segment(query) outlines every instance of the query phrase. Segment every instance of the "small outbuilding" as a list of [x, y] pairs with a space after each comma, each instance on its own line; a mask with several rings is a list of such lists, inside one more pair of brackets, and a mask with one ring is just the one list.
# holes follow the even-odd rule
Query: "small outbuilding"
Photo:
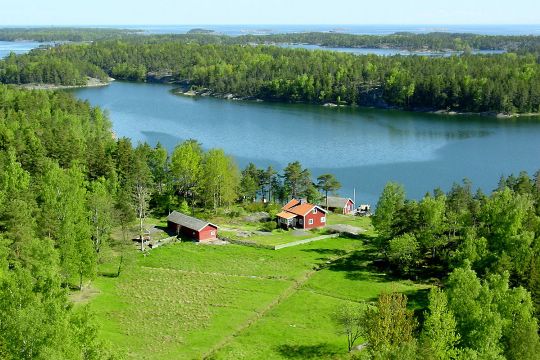
[[[340, 213], [345, 215], [350, 214], [354, 211], [355, 205], [353, 200], [349, 198], [336, 197], [332, 196], [328, 196], [328, 210], [329, 210], [335, 213]], [[326, 207], [326, 200], [324, 197], [319, 205], [325, 207]]]
[[169, 231], [173, 232], [178, 235], [182, 235], [198, 241], [202, 241], [213, 240], [217, 238], [218, 227], [214, 224], [174, 211], [167, 217], [167, 223]]

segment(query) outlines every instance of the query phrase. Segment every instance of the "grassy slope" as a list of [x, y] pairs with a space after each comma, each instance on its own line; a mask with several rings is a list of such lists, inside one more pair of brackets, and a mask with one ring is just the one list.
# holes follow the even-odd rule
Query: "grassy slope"
[[[394, 288], [412, 293], [422, 287], [406, 282], [394, 282], [370, 267], [370, 262], [374, 256], [372, 249], [361, 239], [336, 238], [277, 251], [235, 245], [221, 246], [208, 246], [191, 243], [180, 243], [152, 250], [146, 258], [129, 250], [124, 270], [119, 278], [100, 276], [93, 285], [102, 292], [89, 303], [102, 325], [102, 335], [133, 359], [190, 359], [210, 355], [218, 359], [259, 358], [274, 359], [309, 357], [347, 358], [344, 338], [338, 335], [328, 318], [331, 312], [344, 301], [372, 301], [381, 290]], [[362, 222], [365, 228], [369, 228], [369, 220], [356, 218], [353, 225]], [[115, 268], [110, 263], [102, 265], [102, 270], [110, 272]], [[343, 258], [329, 264], [329, 259]], [[369, 240], [371, 232], [364, 239]], [[323, 267], [319, 272], [313, 269]]]

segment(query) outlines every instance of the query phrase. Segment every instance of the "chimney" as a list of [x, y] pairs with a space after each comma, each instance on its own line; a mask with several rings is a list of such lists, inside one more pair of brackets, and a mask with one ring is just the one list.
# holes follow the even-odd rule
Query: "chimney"
[[308, 203], [307, 199], [306, 198], [302, 198], [298, 201], [300, 201], [300, 204], [304, 204]]

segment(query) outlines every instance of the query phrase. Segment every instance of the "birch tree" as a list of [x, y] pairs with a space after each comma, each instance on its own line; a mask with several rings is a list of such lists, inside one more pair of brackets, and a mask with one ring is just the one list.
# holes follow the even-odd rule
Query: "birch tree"
[[131, 180], [132, 184], [132, 193], [137, 217], [139, 224], [138, 230], [141, 243], [141, 251], [145, 251], [144, 242], [145, 221], [148, 215], [152, 184], [152, 176], [143, 148], [138, 147], [135, 151], [132, 176]]

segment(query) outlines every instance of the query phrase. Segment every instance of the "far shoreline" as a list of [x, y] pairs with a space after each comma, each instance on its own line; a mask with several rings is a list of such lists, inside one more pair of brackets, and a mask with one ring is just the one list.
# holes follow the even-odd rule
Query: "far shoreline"
[[[425, 113], [438, 115], [457, 116], [480, 116], [501, 119], [516, 119], [521, 117], [526, 118], [540, 117], [540, 112], [536, 113], [519, 113], [511, 114], [492, 111], [478, 112], [471, 112], [443, 109], [409, 109], [401, 108], [396, 106], [384, 105], [379, 106], [375, 105], [339, 104], [332, 102], [321, 103], [293, 102], [245, 96], [241, 96], [231, 93], [219, 93], [207, 88], [196, 90], [189, 87], [183, 82], [168, 79], [166, 80], [150, 78], [146, 81], [137, 81], [121, 80], [122, 82], [133, 83], [150, 83], [177, 86], [171, 90], [171, 93], [177, 96], [181, 96], [195, 98], [201, 98], [208, 97], [225, 100], [236, 101], [261, 102], [269, 102], [287, 104], [295, 103], [325, 107], [330, 108], [357, 108], [359, 107], [382, 110], [396, 110], [417, 113]], [[107, 86], [116, 79], [110, 77], [106, 82], [96, 78], [88, 78], [86, 85], [65, 85], [45, 83], [17, 84], [10, 84], [24, 89], [31, 90], [63, 90], [102, 87]]]
[[89, 77], [86, 84], [78, 85], [64, 85], [48, 83], [37, 83], [19, 84], [15, 84], [15, 86], [25, 89], [30, 90], [61, 90], [66, 89], [87, 88], [108, 86], [112, 82], [116, 80], [112, 78], [109, 78], [108, 81], [103, 81], [99, 79], [95, 78], [91, 78]]
[[[384, 106], [349, 104], [338, 104], [331, 102], [327, 102], [322, 104], [318, 103], [298, 102], [294, 103], [319, 106], [330, 108], [349, 108], [362, 107], [383, 110], [395, 110], [419, 113], [426, 113], [438, 115], [457, 116], [481, 116], [500, 119], [515, 119], [521, 117], [540, 117], [540, 113], [517, 113], [513, 114], [503, 113], [499, 113], [494, 111], [476, 112], [471, 112], [443, 109], [407, 109], [388, 105]], [[210, 97], [220, 99], [235, 101], [266, 102], [273, 102], [286, 104], [294, 102], [267, 100], [254, 97], [246, 97], [237, 95], [230, 93], [218, 93], [208, 89], [195, 90], [184, 87], [178, 87], [171, 91], [174, 95], [194, 98], [197, 97]], [[170, 85], [178, 85], [171, 81]]]

